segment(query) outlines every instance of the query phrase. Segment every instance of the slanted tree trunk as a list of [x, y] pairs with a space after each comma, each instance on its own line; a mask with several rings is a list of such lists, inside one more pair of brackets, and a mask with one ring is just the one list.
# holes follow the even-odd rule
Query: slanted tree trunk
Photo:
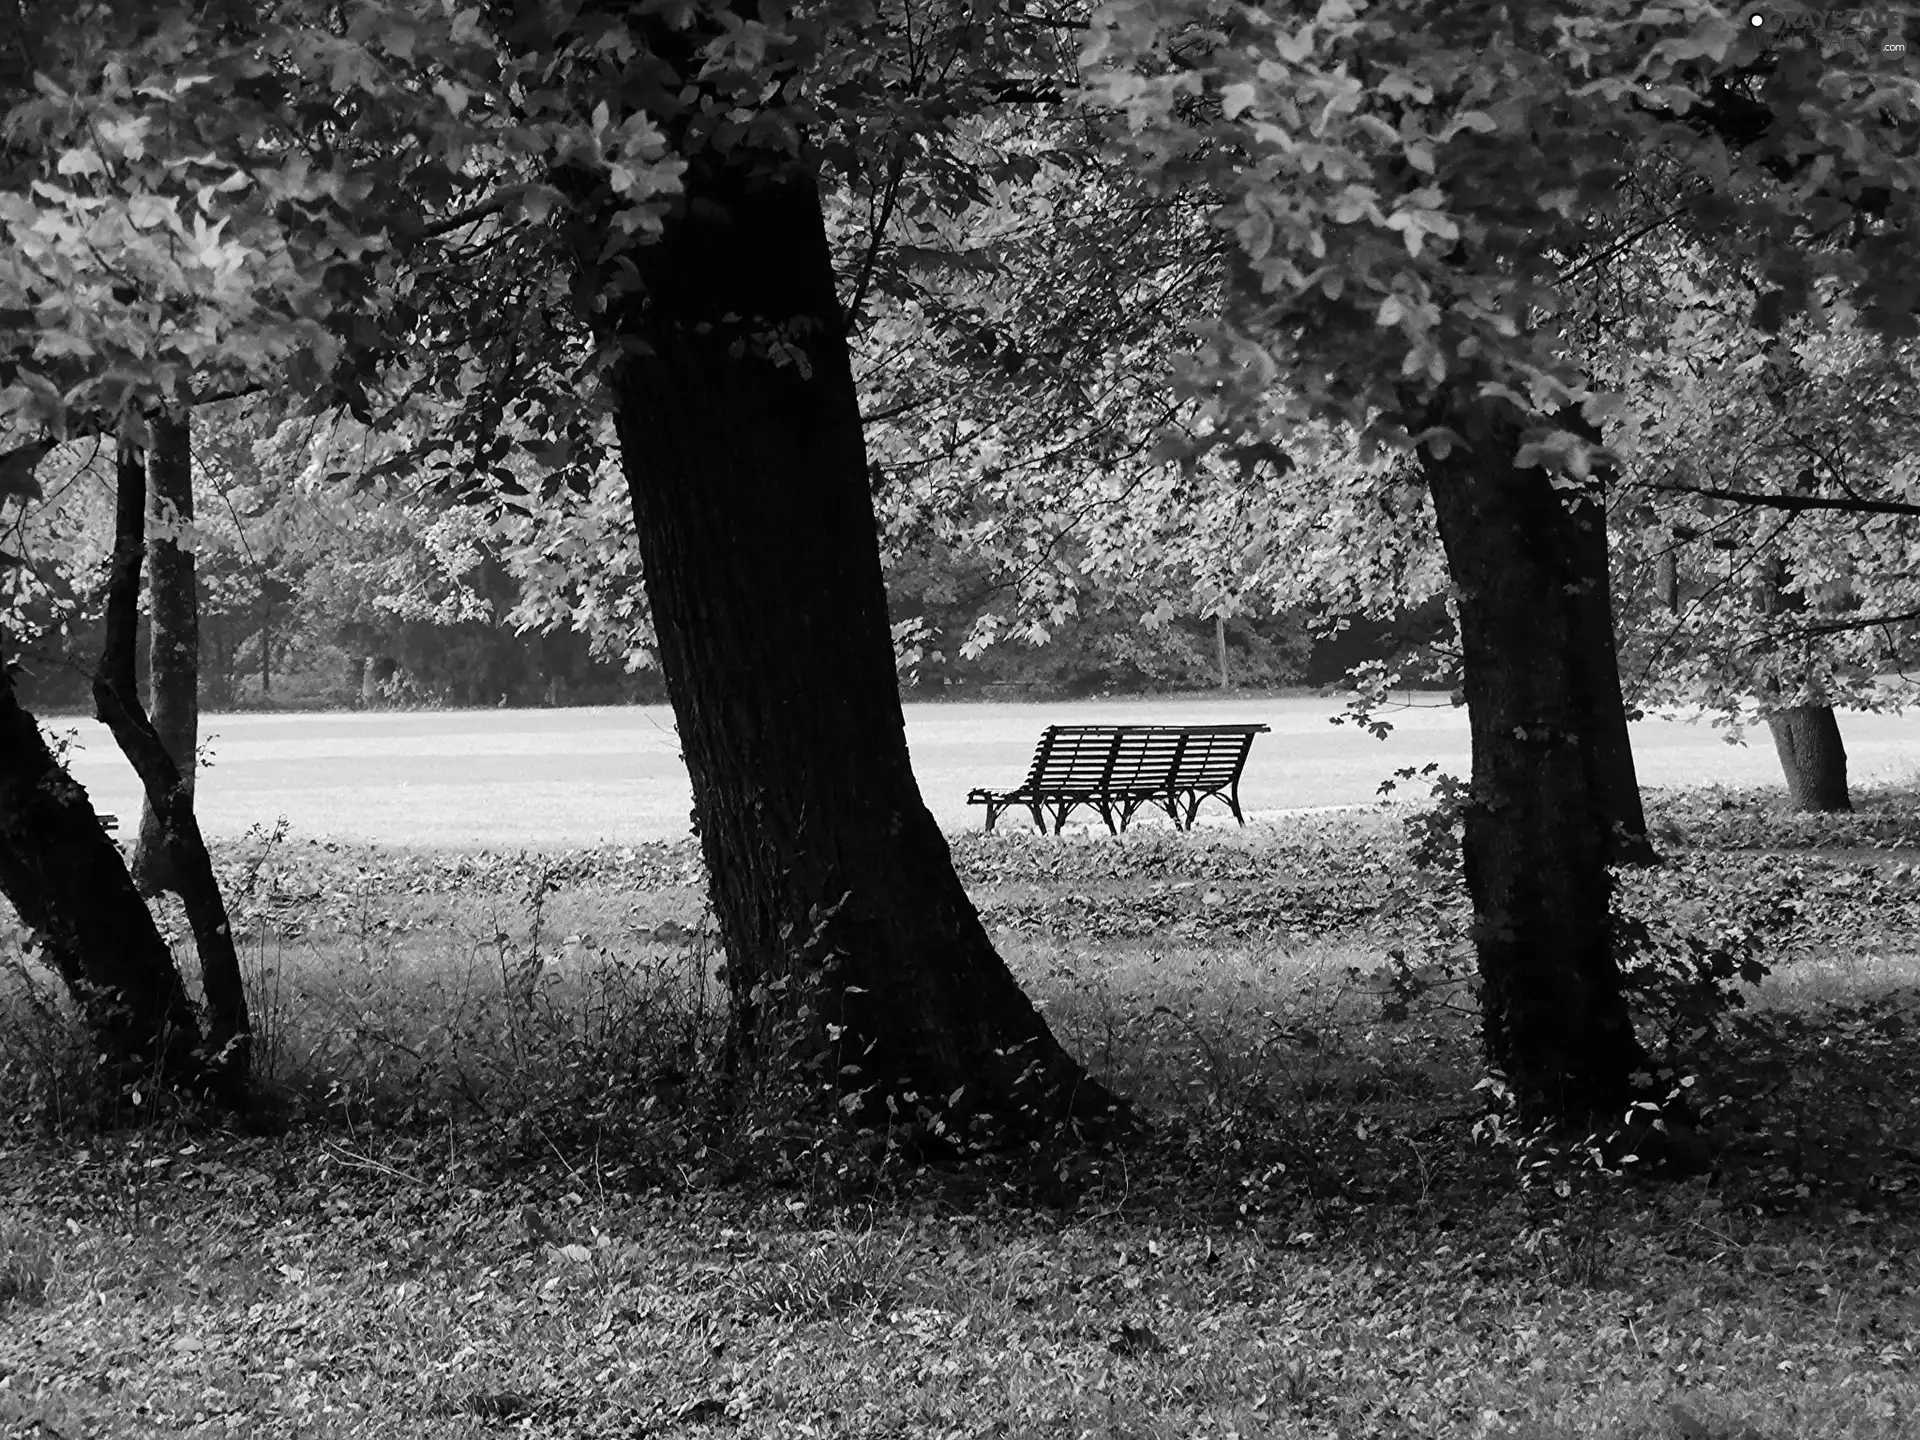
[[[659, 654], [692, 783], [696, 820], [726, 955], [738, 1060], [777, 1071], [813, 1065], [851, 1113], [1018, 1133], [1072, 1118], [1107, 1124], [1117, 1103], [1063, 1051], [994, 950], [915, 784], [904, 733], [857, 400], [815, 179], [804, 167], [732, 162], [710, 149], [695, 151], [684, 179], [688, 201], [667, 218], [663, 236], [624, 252], [637, 272], [635, 289], [604, 288], [606, 307], [587, 316], [621, 355], [610, 381]], [[586, 198], [576, 245], [588, 280], [601, 288], [607, 194]]]
[[1851, 810], [1845, 749], [1834, 708], [1824, 704], [1804, 704], [1771, 711], [1766, 717], [1784, 772], [1791, 801], [1796, 810], [1812, 812], [1845, 812]]
[[136, 888], [119, 851], [80, 786], [55, 759], [33, 717], [17, 701], [10, 664], [0, 656], [0, 888], [37, 939], [42, 952], [76, 1000], [93, 1039], [119, 1084], [196, 1084], [202, 1076], [198, 1022], [170, 950]]
[[1591, 500], [1571, 510], [1543, 470], [1513, 464], [1520, 438], [1513, 423], [1475, 408], [1444, 419], [1466, 439], [1445, 458], [1423, 461], [1458, 602], [1473, 756], [1472, 798], [1465, 816], [1464, 872], [1474, 905], [1475, 944], [1484, 985], [1484, 1036], [1490, 1059], [1503, 1071], [1528, 1114], [1617, 1120], [1637, 1093], [1633, 1077], [1647, 1061], [1634, 1033], [1614, 949], [1609, 860], [1632, 767], [1615, 661], [1597, 613], [1605, 597], [1604, 520]]
[[[149, 695], [153, 727], [181, 774], [188, 797], [193, 793], [196, 765], [200, 635], [194, 553], [179, 537], [179, 529], [193, 520], [190, 416], [184, 410], [180, 416], [155, 418], [147, 468], [150, 642]], [[164, 842], [164, 828], [151, 801], [143, 801], [139, 835], [131, 870], [144, 894], [178, 890], [173, 860]]]
[[142, 782], [146, 800], [156, 810], [173, 868], [173, 879], [195, 939], [207, 1009], [210, 1072], [236, 1100], [244, 1087], [250, 1056], [250, 1027], [240, 970], [228, 916], [194, 812], [188, 773], [178, 767], [141, 703], [136, 682], [136, 646], [141, 568], [145, 550], [146, 478], [141, 450], [123, 438], [118, 449], [115, 541], [110, 566], [102, 656], [92, 687], [97, 717], [106, 724]]

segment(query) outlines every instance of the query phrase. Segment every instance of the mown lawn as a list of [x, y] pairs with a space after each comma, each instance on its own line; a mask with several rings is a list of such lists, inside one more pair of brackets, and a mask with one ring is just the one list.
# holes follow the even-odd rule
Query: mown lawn
[[[1913, 1028], [1920, 947], [1920, 803], [1887, 791], [1839, 820], [1797, 820], [1752, 795], [1693, 793], [1655, 807], [1669, 866], [1627, 879], [1625, 906], [1673, 956], [1685, 934], [1706, 939], [1708, 960], [1771, 964], [1692, 1067], [1712, 1163], [1682, 1180], [1603, 1172], [1573, 1143], [1529, 1144], [1491, 1119], [1477, 1061], [1462, 912], [1452, 881], [1410, 867], [1398, 819], [1369, 814], [1202, 836], [959, 837], [955, 854], [1004, 952], [1076, 1053], [1142, 1104], [1152, 1135], [1122, 1152], [991, 1157], [971, 1167], [925, 1167], [870, 1137], [820, 1133], [769, 1091], [722, 1115], [708, 1066], [722, 995], [689, 846], [520, 856], [372, 852], [252, 838], [223, 857], [240, 917], [278, 1125], [248, 1135], [169, 1109], [142, 1128], [91, 1129], [85, 1061], [41, 975], [0, 957], [0, 1079], [14, 1106], [0, 1133], [0, 1435], [1121, 1436], [1887, 1437], [1918, 1435], [1920, 1045]], [[1691, 1035], [1696, 990], [1669, 977], [1649, 1036]]]

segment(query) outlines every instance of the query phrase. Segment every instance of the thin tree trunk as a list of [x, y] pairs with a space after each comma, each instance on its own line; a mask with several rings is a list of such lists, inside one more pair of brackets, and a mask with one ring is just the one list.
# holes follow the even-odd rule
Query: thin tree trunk
[[[814, 1071], [851, 1113], [1001, 1134], [1031, 1132], [1069, 1118], [1109, 1124], [1118, 1106], [1059, 1046], [992, 946], [913, 778], [904, 733], [857, 400], [815, 181], [804, 169], [730, 164], [710, 150], [694, 155], [684, 180], [690, 205], [669, 216], [661, 238], [626, 251], [640, 282], [588, 316], [621, 351], [611, 386], [659, 653], [692, 782], [696, 819], [727, 957], [736, 1053], [743, 1064], [777, 1072]], [[596, 281], [606, 230], [590, 221], [578, 236], [581, 261]]]
[[57, 763], [33, 717], [17, 701], [10, 664], [0, 655], [0, 888], [38, 941], [42, 952], [73, 996], [98, 1047], [122, 1088], [141, 1083], [194, 1084], [202, 1077], [199, 1025], [171, 952], [136, 889], [119, 850], [94, 811], [83, 788]]
[[[1575, 1118], [1618, 1117], [1638, 1094], [1634, 1076], [1647, 1062], [1635, 1035], [1613, 946], [1610, 859], [1623, 763], [1632, 770], [1612, 653], [1593, 654], [1602, 636], [1593, 581], [1597, 504], [1572, 514], [1543, 469], [1516, 467], [1517, 429], [1501, 419], [1471, 412], [1446, 419], [1467, 441], [1445, 458], [1423, 461], [1458, 601], [1473, 755], [1473, 797], [1465, 815], [1464, 872], [1475, 910], [1475, 941], [1484, 987], [1483, 1031], [1490, 1059], [1503, 1071], [1527, 1112]], [[1595, 734], [1606, 727], [1622, 731], [1617, 741]]]
[[208, 1038], [212, 1070], [235, 1099], [244, 1086], [250, 1055], [250, 1025], [230, 923], [194, 811], [188, 777], [175, 762], [140, 702], [136, 679], [136, 646], [141, 568], [145, 550], [146, 473], [138, 448], [122, 439], [117, 469], [116, 526], [108, 589], [102, 659], [92, 687], [96, 712], [138, 774], [147, 800], [159, 816], [176, 883], [196, 943], [208, 1013]]
[[1823, 704], [1805, 704], [1774, 710], [1766, 717], [1783, 770], [1794, 809], [1809, 812], [1848, 812], [1851, 808], [1844, 744], [1833, 707]]
[[1223, 615], [1215, 614], [1215, 637], [1221, 690], [1230, 689], [1227, 637]]
[[[177, 417], [155, 418], [147, 468], [150, 641], [149, 694], [153, 727], [179, 771], [188, 797], [193, 793], [196, 766], [200, 640], [198, 595], [193, 551], [174, 536], [193, 519], [191, 429], [188, 411]], [[164, 841], [164, 829], [152, 801], [143, 801], [139, 835], [131, 870], [144, 894], [178, 890], [176, 867]]]
[[273, 605], [262, 582], [262, 615], [259, 633], [260, 651], [259, 660], [263, 703], [271, 699], [271, 652]]
[[1677, 553], [1670, 547], [1656, 556], [1654, 586], [1656, 595], [1661, 605], [1671, 613], [1676, 615], [1680, 612], [1681, 600]]

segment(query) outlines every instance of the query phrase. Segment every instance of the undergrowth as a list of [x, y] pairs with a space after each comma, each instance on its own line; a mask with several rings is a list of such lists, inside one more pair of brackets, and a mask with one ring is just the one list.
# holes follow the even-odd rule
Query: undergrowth
[[255, 1007], [258, 1076], [276, 1111], [254, 1135], [183, 1107], [103, 1131], [82, 1042], [62, 998], [16, 943], [0, 947], [0, 1435], [647, 1433], [884, 1436], [1494, 1436], [1741, 1440], [1913, 1434], [1920, 1153], [1916, 857], [1896, 816], [1814, 825], [1718, 792], [1655, 800], [1668, 865], [1624, 878], [1622, 912], [1637, 923], [1646, 1037], [1711, 1131], [1710, 1169], [1656, 1185], [1570, 1145], [1549, 1154], [1488, 1130], [1465, 916], [1451, 879], [1408, 865], [1401, 812], [1324, 817], [1276, 831], [955, 837], [954, 856], [1002, 952], [1070, 1050], [1142, 1108], [1151, 1130], [1130, 1146], [943, 1166], [864, 1134], [806, 1122], [776, 1086], [744, 1103], [720, 1081], [724, 985], [690, 845], [547, 855], [414, 854], [314, 845], [260, 833], [220, 855]]

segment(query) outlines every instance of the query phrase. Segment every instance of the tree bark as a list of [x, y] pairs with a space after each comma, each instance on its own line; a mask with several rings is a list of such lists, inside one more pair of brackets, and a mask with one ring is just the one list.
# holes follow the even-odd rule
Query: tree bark
[[42, 952], [72, 994], [117, 1084], [196, 1084], [202, 1077], [199, 1024], [170, 950], [137, 891], [119, 851], [80, 786], [55, 759], [33, 717], [17, 701], [10, 664], [0, 656], [0, 888], [38, 941]]
[[[1845, 750], [1835, 714], [1830, 704], [1816, 702], [1766, 709], [1766, 718], [1782, 767], [1793, 809], [1806, 812], [1846, 812], [1851, 810]], [[1776, 554], [1762, 560], [1753, 583], [1753, 600], [1764, 617], [1792, 613], [1805, 609], [1807, 596], [1787, 589], [1792, 574], [1786, 561]], [[1778, 697], [1783, 687], [1774, 679], [1762, 686], [1763, 701]]]
[[145, 796], [158, 815], [180, 895], [200, 959], [208, 1022], [209, 1072], [234, 1100], [244, 1088], [250, 1056], [250, 1026], [241, 974], [225, 904], [194, 811], [189, 776], [175, 762], [139, 700], [136, 679], [136, 646], [141, 569], [145, 551], [146, 475], [140, 450], [123, 438], [118, 451], [115, 543], [110, 566], [101, 663], [92, 685], [97, 717], [107, 726], [141, 780]]
[[1572, 578], [1567, 582], [1574, 627], [1570, 640], [1585, 672], [1581, 681], [1588, 709], [1580, 729], [1580, 741], [1596, 774], [1609, 863], [1620, 865], [1656, 865], [1660, 861], [1648, 835], [1641, 792], [1638, 784], [1618, 666], [1618, 647], [1611, 593], [1606, 513], [1603, 501], [1597, 496], [1567, 512]]
[[1846, 812], [1851, 810], [1845, 749], [1835, 712], [1829, 704], [1805, 704], [1774, 710], [1766, 717], [1784, 772], [1792, 805], [1796, 810], [1812, 812]]
[[815, 1065], [848, 1113], [996, 1136], [1030, 1133], [1068, 1119], [1104, 1126], [1123, 1112], [1062, 1048], [1000, 960], [954, 871], [947, 842], [920, 797], [906, 747], [857, 399], [814, 175], [798, 165], [729, 160], [709, 149], [691, 156], [684, 199], [658, 240], [626, 250], [638, 284], [620, 291], [600, 274], [606, 193], [585, 202], [577, 244], [585, 276], [608, 300], [588, 318], [622, 354], [610, 380], [659, 654], [692, 782], [695, 815], [727, 958], [735, 1053], [742, 1064], [779, 1072]]
[[263, 703], [271, 700], [271, 655], [273, 604], [263, 581], [261, 598], [262, 610], [259, 632], [259, 656]]
[[1596, 613], [1604, 601], [1604, 518], [1594, 500], [1569, 508], [1542, 468], [1517, 468], [1518, 427], [1477, 409], [1439, 419], [1465, 438], [1444, 460], [1427, 455], [1423, 464], [1458, 600], [1473, 759], [1472, 797], [1464, 818], [1465, 878], [1473, 900], [1476, 950], [1484, 985], [1483, 1030], [1487, 1051], [1529, 1114], [1617, 1120], [1636, 1097], [1646, 1057], [1635, 1036], [1614, 949], [1609, 862], [1622, 812], [1620, 795], [1632, 772], [1614, 655], [1595, 653], [1612, 629]]
[[1680, 585], [1677, 552], [1671, 547], [1658, 554], [1655, 563], [1654, 588], [1659, 603], [1672, 614], [1679, 614], [1681, 607]]
[[[178, 529], [194, 520], [190, 415], [185, 411], [177, 418], [155, 418], [147, 468], [150, 642], [149, 691], [152, 725], [181, 774], [187, 796], [192, 796], [196, 769], [199, 671], [199, 612], [194, 553], [176, 537]], [[143, 801], [139, 835], [131, 870], [144, 894], [178, 890], [175, 863], [165, 843], [165, 830], [152, 801]]]

